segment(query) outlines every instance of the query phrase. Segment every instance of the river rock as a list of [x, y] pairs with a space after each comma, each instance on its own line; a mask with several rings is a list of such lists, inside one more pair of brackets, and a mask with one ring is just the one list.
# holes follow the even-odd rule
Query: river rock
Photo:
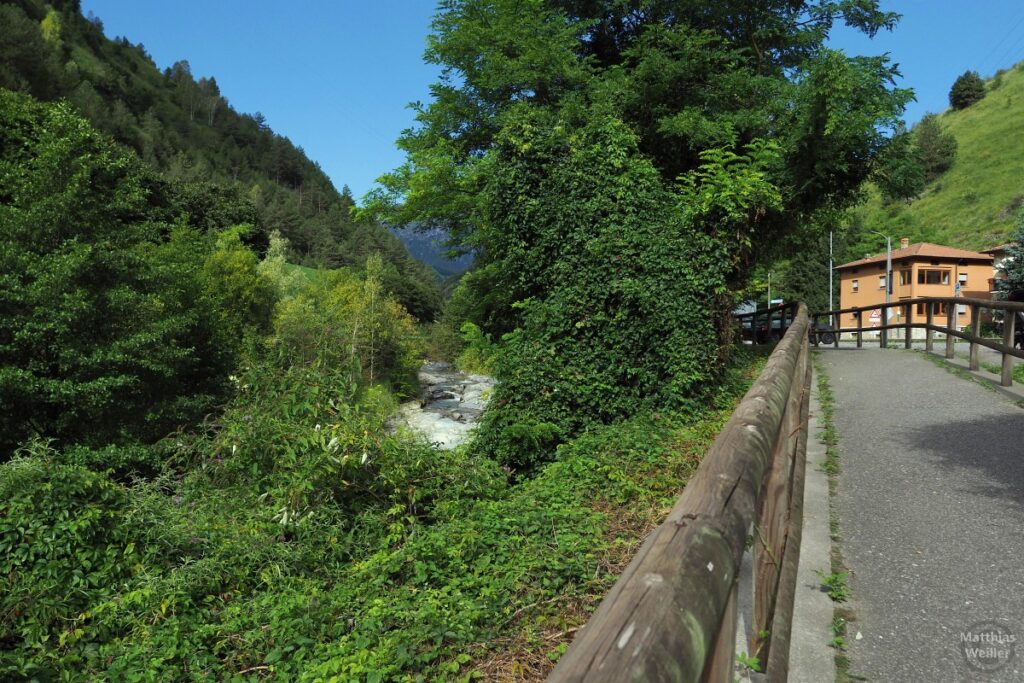
[[424, 364], [417, 375], [422, 388], [420, 399], [402, 404], [394, 422], [396, 428], [400, 425], [426, 435], [429, 440], [444, 449], [451, 449], [468, 440], [487, 404], [496, 381], [491, 377], [483, 375], [467, 375], [458, 371], [447, 363], [432, 361]]

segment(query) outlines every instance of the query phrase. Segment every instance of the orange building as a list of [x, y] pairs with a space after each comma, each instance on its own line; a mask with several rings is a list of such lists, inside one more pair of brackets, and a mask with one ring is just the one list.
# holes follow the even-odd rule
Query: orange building
[[[893, 285], [891, 303], [921, 297], [955, 297], [958, 283], [960, 287], [959, 297], [989, 299], [993, 259], [992, 255], [927, 243], [909, 244], [909, 240], [902, 239], [899, 248], [892, 252]], [[886, 298], [886, 253], [837, 266], [840, 285], [840, 307], [844, 309], [884, 303]], [[961, 329], [972, 323], [970, 306], [958, 305], [956, 315], [956, 328]], [[863, 313], [863, 328], [868, 329], [882, 325], [882, 317], [877, 310]], [[912, 323], [926, 323], [926, 312], [924, 304], [917, 304], [911, 312]], [[939, 304], [933, 314], [935, 324], [944, 325], [947, 314], [945, 304]], [[904, 307], [895, 306], [892, 310], [890, 324], [905, 323]], [[842, 328], [856, 327], [856, 314], [846, 313], [841, 316], [840, 324]]]

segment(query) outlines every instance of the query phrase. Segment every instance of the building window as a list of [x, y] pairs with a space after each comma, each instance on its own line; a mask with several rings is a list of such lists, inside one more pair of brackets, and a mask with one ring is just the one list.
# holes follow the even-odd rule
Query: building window
[[968, 278], [968, 277], [967, 273], [959, 273], [958, 280], [959, 278], [959, 282], [962, 286], [967, 284]]
[[883, 275], [879, 277], [879, 288], [881, 289], [885, 289], [886, 285], [886, 277], [887, 276]]
[[[933, 315], [937, 317], [938, 316], [946, 315], [946, 304], [937, 302], [933, 304]], [[920, 316], [924, 316], [926, 312], [926, 305], [922, 303], [918, 303], [916, 306], [916, 313]]]
[[854, 292], [858, 292], [859, 290], [859, 280], [857, 279], [853, 279], [851, 283], [852, 285], [852, 291]]
[[927, 270], [923, 269], [918, 271], [918, 284], [939, 285], [949, 285], [950, 275], [950, 270]]
[[900, 285], [903, 286], [911, 284], [911, 270], [900, 270]]
[[957, 307], [957, 312], [959, 316], [963, 316], [966, 315], [967, 311], [967, 305], [963, 304], [958, 304]]

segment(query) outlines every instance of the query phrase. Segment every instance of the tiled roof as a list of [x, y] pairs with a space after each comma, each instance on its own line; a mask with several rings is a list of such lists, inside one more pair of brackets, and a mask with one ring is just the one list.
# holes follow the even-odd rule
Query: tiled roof
[[[891, 259], [895, 262], [900, 259], [907, 258], [942, 260], [957, 260], [961, 259], [992, 262], [993, 258], [990, 254], [959, 249], [945, 246], [922, 242], [913, 244], [905, 248], [893, 250]], [[886, 253], [883, 253], [837, 266], [837, 270], [866, 265], [886, 261]]]
[[1016, 242], [1010, 242], [1008, 243], [1002, 244], [982, 251], [981, 253], [988, 254], [996, 254], [1000, 253], [1005, 252], [1010, 248], [1016, 246]]

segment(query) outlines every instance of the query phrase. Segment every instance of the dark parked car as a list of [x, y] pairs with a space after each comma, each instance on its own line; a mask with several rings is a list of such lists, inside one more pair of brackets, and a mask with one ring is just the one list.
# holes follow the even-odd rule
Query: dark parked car
[[756, 334], [756, 343], [764, 343], [768, 341], [776, 341], [780, 340], [785, 332], [785, 328], [782, 327], [782, 321], [780, 317], [773, 317], [771, 320], [771, 330], [769, 333], [768, 324], [768, 320], [763, 320], [758, 322]]
[[816, 346], [821, 343], [828, 345], [834, 344], [836, 339], [834, 329], [831, 325], [821, 323], [815, 324], [812, 320], [810, 330], [810, 342]]
[[[758, 323], [756, 339], [756, 343], [764, 343], [768, 341], [777, 341], [781, 339], [787, 328], [782, 328], [782, 320], [774, 317], [771, 322], [771, 332], [769, 333], [767, 320]], [[835, 343], [835, 334], [832, 326], [824, 323], [818, 323], [816, 326], [812, 320], [809, 332], [810, 342], [816, 346], [820, 343], [828, 345]]]

